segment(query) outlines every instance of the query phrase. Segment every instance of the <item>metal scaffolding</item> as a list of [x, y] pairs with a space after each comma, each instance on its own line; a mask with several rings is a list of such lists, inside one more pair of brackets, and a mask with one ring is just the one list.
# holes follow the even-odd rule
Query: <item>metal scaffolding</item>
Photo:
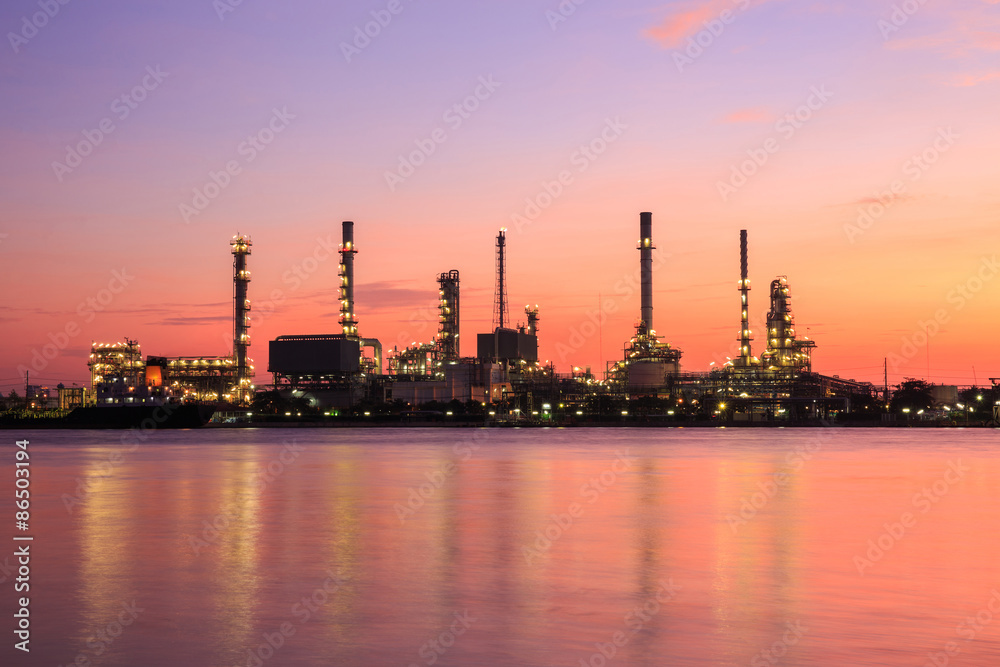
[[506, 241], [505, 236], [506, 228], [502, 228], [499, 232], [496, 241], [496, 282], [493, 324], [494, 329], [507, 327], [507, 307], [506, 266], [506, 256], [505, 251]]

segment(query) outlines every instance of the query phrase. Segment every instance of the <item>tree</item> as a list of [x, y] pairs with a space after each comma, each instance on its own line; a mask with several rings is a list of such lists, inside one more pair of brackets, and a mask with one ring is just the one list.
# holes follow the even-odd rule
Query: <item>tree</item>
[[911, 378], [904, 378], [892, 397], [890, 404], [890, 412], [899, 413], [906, 407], [913, 412], [930, 409], [933, 405], [933, 400], [929, 383], [925, 381]]

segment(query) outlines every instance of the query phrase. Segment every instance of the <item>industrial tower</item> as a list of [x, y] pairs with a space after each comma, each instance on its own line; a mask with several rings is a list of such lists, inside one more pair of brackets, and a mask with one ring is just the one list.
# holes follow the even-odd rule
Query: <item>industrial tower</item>
[[445, 273], [441, 273], [438, 278], [439, 288], [439, 303], [440, 319], [438, 339], [438, 344], [441, 359], [447, 361], [457, 360], [459, 356], [460, 344], [459, 338], [460, 314], [459, 270], [452, 270]]
[[340, 322], [344, 336], [351, 338], [357, 337], [358, 323], [354, 311], [354, 256], [357, 252], [354, 247], [354, 222], [345, 220], [342, 225], [343, 240], [339, 251], [341, 258], [339, 270], [340, 284]]
[[741, 270], [741, 278], [738, 285], [741, 296], [741, 327], [739, 341], [740, 346], [739, 355], [734, 362], [735, 367], [750, 368], [757, 361], [753, 358], [751, 347], [752, 333], [749, 327], [748, 304], [748, 294], [751, 288], [748, 276], [748, 247], [747, 230], [741, 230], [740, 234]]
[[493, 323], [494, 329], [502, 329], [506, 328], [507, 316], [507, 294], [505, 278], [506, 272], [505, 241], [505, 236], [506, 228], [501, 228], [498, 234], [496, 242], [496, 266], [497, 278], [493, 319]]
[[640, 212], [640, 238], [638, 244], [640, 255], [640, 265], [641, 307], [639, 320], [636, 324], [636, 333], [624, 347], [622, 360], [615, 363], [609, 374], [609, 381], [621, 391], [655, 391], [680, 373], [681, 351], [659, 340], [653, 327], [653, 275], [652, 252], [655, 248], [652, 243], [652, 212]]
[[646, 334], [653, 331], [652, 260], [652, 251], [654, 247], [651, 240], [652, 228], [652, 212], [641, 212], [640, 217], [640, 239], [638, 249], [640, 250], [641, 294], [640, 332]]
[[539, 319], [539, 309], [537, 305], [533, 308], [527, 305], [525, 307], [525, 311], [527, 318], [527, 325], [525, 333], [537, 336], [537, 323]]
[[760, 357], [764, 367], [770, 370], [778, 370], [811, 371], [811, 354], [816, 345], [814, 341], [806, 339], [801, 340], [796, 338], [788, 285], [786, 277], [781, 276], [772, 281], [770, 295], [770, 309], [767, 316], [768, 338], [768, 347]]
[[247, 259], [251, 252], [252, 243], [249, 236], [237, 235], [231, 241], [231, 251], [234, 257], [234, 354], [236, 362], [235, 404], [248, 405], [254, 394], [252, 361], [248, 356], [248, 349], [251, 343], [249, 333], [250, 302], [248, 298], [248, 286], [251, 279], [249, 270], [247, 270]]

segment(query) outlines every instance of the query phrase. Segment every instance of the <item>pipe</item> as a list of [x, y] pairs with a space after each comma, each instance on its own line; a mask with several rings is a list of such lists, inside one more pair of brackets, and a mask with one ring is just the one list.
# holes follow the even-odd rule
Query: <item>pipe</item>
[[383, 360], [383, 351], [381, 342], [377, 339], [367, 338], [361, 338], [360, 341], [362, 348], [371, 347], [373, 350], [376, 362], [377, 371], [376, 375], [383, 375], [383, 370], [382, 366]]

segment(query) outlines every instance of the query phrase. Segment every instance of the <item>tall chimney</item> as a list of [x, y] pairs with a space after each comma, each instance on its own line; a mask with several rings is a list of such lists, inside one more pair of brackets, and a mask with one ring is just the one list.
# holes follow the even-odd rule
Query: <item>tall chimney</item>
[[748, 307], [748, 293], [750, 289], [750, 282], [748, 278], [748, 253], [747, 230], [741, 230], [740, 234], [741, 256], [741, 279], [739, 283], [739, 289], [741, 293], [741, 321], [739, 361], [740, 366], [747, 367], [752, 364], [752, 357], [751, 344], [752, 336], [749, 328]]
[[501, 228], [496, 239], [496, 287], [493, 320], [494, 328], [506, 328], [507, 317], [508, 313], [506, 279], [506, 241], [505, 236], [506, 228]]
[[647, 331], [653, 331], [653, 320], [652, 259], [652, 251], [654, 247], [651, 240], [652, 216], [651, 212], [641, 212], [640, 217], [640, 239], [639, 243], [641, 275], [641, 319]]
[[350, 221], [344, 221], [342, 226], [343, 230], [343, 241], [340, 248], [341, 261], [339, 273], [340, 279], [340, 323], [342, 327], [343, 334], [349, 337], [357, 337], [357, 321], [354, 311], [354, 256], [357, 252], [354, 247], [354, 223]]
[[234, 348], [237, 382], [235, 403], [247, 406], [253, 397], [253, 367], [248, 355], [250, 344], [249, 330], [250, 326], [250, 304], [248, 296], [248, 286], [251, 279], [247, 264], [247, 258], [251, 253], [252, 242], [248, 236], [236, 235], [230, 243], [234, 260]]

